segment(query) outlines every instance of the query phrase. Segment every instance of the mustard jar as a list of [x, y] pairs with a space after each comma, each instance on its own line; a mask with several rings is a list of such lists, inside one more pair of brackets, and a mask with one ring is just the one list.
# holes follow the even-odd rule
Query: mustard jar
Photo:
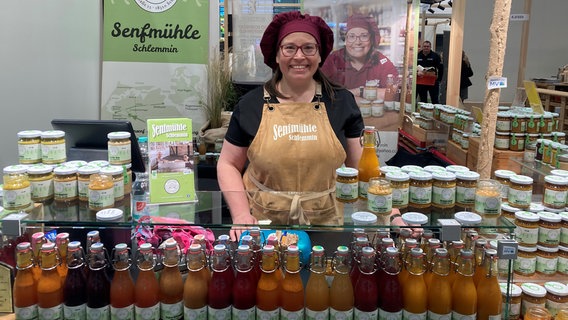
[[478, 182], [475, 194], [474, 211], [479, 214], [483, 216], [489, 216], [496, 217], [500, 215], [501, 199], [501, 185], [496, 180], [490, 179], [483, 179]]
[[18, 141], [18, 155], [20, 164], [30, 164], [41, 163], [42, 159], [41, 148], [41, 130], [25, 130], [17, 133]]
[[538, 226], [539, 224], [538, 235], [538, 245], [549, 247], [556, 247], [559, 245], [561, 233], [561, 216], [555, 213], [544, 211], [538, 213], [539, 219]]
[[558, 255], [558, 247], [548, 247], [537, 245], [536, 264], [536, 272], [540, 274], [549, 276], [555, 274], [557, 269]]
[[336, 199], [341, 202], [349, 203], [356, 202], [358, 198], [358, 170], [354, 168], [344, 167], [336, 169]]
[[501, 169], [502, 170], [497, 170], [494, 172], [495, 180], [499, 182], [502, 186], [501, 192], [502, 198], [503, 201], [507, 201], [508, 197], [508, 193], [510, 184], [510, 177], [516, 174], [515, 172], [509, 170], [505, 170]]
[[410, 182], [409, 187], [409, 205], [413, 207], [420, 208], [425, 208], [430, 207], [432, 198], [432, 174], [424, 171], [414, 171], [409, 173]]
[[129, 132], [123, 131], [118, 131], [116, 132], [111, 132], [107, 134], [108, 142], [108, 159], [109, 163], [115, 165], [119, 165], [126, 164], [131, 162], [131, 143], [130, 139], [131, 135]]
[[69, 202], [78, 199], [78, 182], [77, 173], [78, 169], [76, 167], [68, 166], [59, 166], [54, 169], [54, 179], [55, 201], [64, 201]]
[[563, 211], [565, 212], [561, 212], [558, 214], [561, 218], [561, 228], [560, 243], [558, 244], [568, 247], [568, 212]]
[[545, 288], [539, 284], [527, 282], [522, 284], [521, 283], [522, 295], [521, 294], [522, 302], [522, 308], [521, 312], [524, 316], [528, 308], [535, 307], [540, 307], [545, 308], [546, 303], [546, 299], [545, 297], [547, 292]]
[[527, 211], [519, 211], [515, 213], [515, 218], [514, 223], [516, 226], [515, 233], [515, 237], [519, 245], [535, 247], [538, 241], [539, 225], [538, 226], [539, 217], [537, 214]]
[[[508, 313], [509, 317], [508, 320], [516, 320], [520, 318], [521, 312], [521, 298], [522, 290], [518, 285], [514, 284], [510, 284], [509, 289], [507, 283], [501, 283], [499, 284], [502, 296], [502, 310], [504, 311], [508, 309]], [[507, 297], [511, 297], [509, 303], [507, 303]]]
[[27, 173], [28, 166], [24, 165], [12, 165], [4, 168], [3, 171], [3, 207], [7, 210], [20, 210], [29, 208], [32, 204], [30, 182]]
[[114, 203], [114, 184], [112, 178], [112, 176], [104, 174], [97, 173], [90, 176], [90, 182], [88, 188], [88, 199], [89, 209], [98, 211], [104, 209], [113, 207]]
[[392, 189], [389, 181], [384, 179], [376, 178], [372, 178], [369, 180], [368, 197], [367, 206], [368, 210], [374, 213], [379, 214], [390, 214], [392, 210]]
[[558, 310], [568, 308], [568, 286], [563, 283], [555, 281], [544, 282], [544, 286], [547, 292], [546, 297], [546, 306], [547, 310], [551, 313], [552, 317], [556, 317]]
[[454, 173], [447, 171], [441, 171], [432, 173], [432, 205], [439, 208], [450, 208], [454, 207], [455, 203], [456, 180], [456, 176]]
[[91, 175], [99, 173], [100, 169], [98, 166], [86, 165], [78, 168], [78, 177], [77, 175], [78, 183], [77, 181], [78, 196], [80, 201], [88, 201], [89, 193], [89, 189], [90, 179]]
[[520, 245], [518, 247], [518, 254], [517, 258], [513, 262], [513, 269], [514, 273], [524, 276], [533, 276], [536, 272], [536, 257], [537, 247], [527, 247]]
[[392, 207], [401, 209], [407, 207], [409, 203], [409, 196], [410, 178], [408, 174], [404, 172], [400, 171], [392, 171], [386, 173], [386, 179], [390, 182], [392, 190]]
[[66, 151], [65, 136], [65, 132], [60, 130], [50, 130], [48, 131], [43, 131], [41, 135], [41, 144], [42, 162], [46, 164], [58, 164], [62, 163], [66, 161]]
[[479, 173], [472, 171], [467, 171], [465, 172], [460, 172], [456, 173], [456, 204], [463, 207], [473, 207], [475, 200], [475, 189], [476, 191], [478, 181], [480, 177]]
[[508, 195], [508, 200], [509, 204], [515, 207], [523, 209], [528, 209], [532, 200], [533, 186], [533, 179], [530, 177], [522, 175], [514, 175], [510, 177], [510, 185]]
[[48, 165], [42, 164], [36, 164], [28, 167], [27, 171], [28, 177], [30, 183], [31, 191], [31, 197], [32, 201], [37, 202], [47, 201], [53, 199], [54, 195], [54, 180], [53, 167]]

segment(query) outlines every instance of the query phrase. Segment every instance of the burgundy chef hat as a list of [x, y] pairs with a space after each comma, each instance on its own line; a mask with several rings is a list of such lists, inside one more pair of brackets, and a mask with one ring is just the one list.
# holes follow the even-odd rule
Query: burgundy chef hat
[[380, 33], [376, 22], [373, 17], [369, 16], [365, 16], [357, 13], [350, 16], [347, 21], [347, 32], [354, 28], [362, 28], [367, 30], [374, 38], [376, 44], [380, 44]]
[[280, 44], [283, 38], [293, 32], [304, 32], [313, 36], [316, 40], [319, 46], [319, 50], [321, 58], [321, 66], [333, 48], [333, 32], [322, 18], [315, 16], [311, 16], [308, 14], [302, 14], [298, 11], [291, 11], [275, 15], [272, 21], [266, 29], [260, 43], [260, 47], [264, 57], [264, 63], [273, 69], [277, 69], [276, 57]]

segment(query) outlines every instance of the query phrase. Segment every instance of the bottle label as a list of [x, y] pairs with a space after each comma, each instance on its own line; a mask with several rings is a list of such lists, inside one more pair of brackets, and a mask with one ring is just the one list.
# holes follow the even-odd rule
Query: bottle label
[[80, 304], [82, 305], [74, 306], [70, 306], [64, 305], [63, 307], [64, 319], [69, 320], [82, 320], [86, 318], [86, 304]]
[[388, 312], [381, 309], [379, 309], [379, 315], [378, 319], [381, 320], [395, 320], [402, 319], [403, 314], [401, 310], [397, 312]]
[[463, 315], [454, 311], [452, 313], [452, 319], [469, 320], [476, 320], [476, 313], [469, 315]]
[[568, 191], [555, 191], [545, 188], [544, 193], [544, 197], [543, 202], [545, 206], [549, 206], [554, 208], [558, 208], [565, 207], [568, 194]]
[[353, 319], [353, 309], [345, 310], [347, 311], [342, 311], [336, 310], [332, 308], [329, 308], [329, 319], [332, 320], [338, 320]]
[[475, 188], [468, 188], [460, 186], [456, 187], [456, 202], [460, 204], [474, 204], [475, 200]]
[[[247, 309], [238, 309], [234, 307], [232, 309], [232, 319], [239, 320], [254, 320], [256, 315], [256, 307], [254, 307]], [[191, 319], [189, 318], [185, 317], [187, 318], [185, 319]], [[190, 318], [193, 319], [195, 318]]]
[[537, 254], [536, 263], [536, 271], [542, 274], [549, 275], [553, 275], [556, 273], [557, 269], [557, 257], [549, 258], [545, 258], [538, 255]]
[[392, 210], [392, 194], [384, 195], [377, 195], [372, 193], [368, 193], [368, 208], [371, 212], [380, 213], [390, 213]]
[[548, 299], [546, 301], [546, 309], [550, 312], [553, 319], [555, 318], [557, 314], [559, 309], [565, 308], [565, 305], [567, 305], [563, 302], [559, 302]]
[[175, 303], [171, 304], [161, 303], [160, 311], [161, 319], [164, 320], [175, 320], [179, 319], [184, 316], [183, 315], [184, 310], [183, 307], [183, 301], [182, 301]]
[[124, 189], [124, 180], [118, 180], [113, 183], [114, 189], [113, 187], [114, 193], [114, 197], [118, 199], [122, 198], [125, 194]]
[[109, 319], [110, 317], [110, 305], [108, 305], [103, 307], [97, 308], [91, 308], [87, 306], [86, 311], [87, 316], [86, 319], [89, 320], [94, 320]]
[[417, 187], [411, 186], [409, 187], [410, 197], [410, 202], [416, 204], [430, 204], [432, 199], [432, 187]]
[[538, 228], [529, 228], [517, 226], [515, 230], [515, 235], [517, 239], [518, 242], [527, 245], [533, 245], [537, 244], [538, 240], [538, 232], [539, 232]]
[[344, 183], [336, 182], [336, 198], [342, 200], [354, 200], [358, 198], [358, 183]]
[[160, 303], [157, 304], [151, 307], [146, 308], [142, 308], [135, 306], [135, 315], [137, 320], [159, 320], [160, 318]]
[[405, 320], [426, 320], [427, 318], [427, 312], [421, 313], [412, 313], [405, 310], [403, 310], [402, 313], [402, 319]]
[[500, 213], [501, 199], [500, 197], [483, 196], [476, 193], [475, 200], [475, 212], [482, 214], [497, 215]]
[[378, 319], [378, 309], [368, 312], [359, 310], [356, 308], [354, 308], [354, 320], [361, 320], [374, 319]]
[[340, 320], [353, 319], [353, 315], [354, 311], [355, 310], [351, 309], [344, 311], [339, 311], [332, 308], [330, 308], [330, 320]]
[[31, 305], [33, 306], [24, 307], [18, 308], [20, 307], [14, 307], [15, 315], [16, 319], [27, 320], [38, 319], [38, 310], [37, 305]]
[[75, 198], [77, 195], [77, 182], [75, 179], [74, 181], [70, 181], [60, 182], [54, 181], [54, 192], [55, 198], [66, 199], [71, 198]]
[[109, 207], [114, 205], [114, 188], [109, 188], [107, 189], [99, 190], [95, 190], [89, 189], [88, 199], [89, 207], [92, 208], [104, 208]]
[[41, 148], [39, 143], [35, 143], [37, 144], [18, 144], [18, 148], [19, 160], [20, 163], [30, 163], [41, 162]]
[[42, 161], [46, 163], [53, 163], [59, 161], [64, 161], [66, 158], [66, 148], [65, 141], [62, 139], [62, 143], [50, 144], [41, 144]]
[[208, 310], [208, 319], [220, 320], [223, 319], [231, 319], [232, 309], [231, 311], [232, 307], [231, 305], [225, 308], [219, 309], [209, 307]]
[[510, 188], [508, 192], [508, 202], [509, 202], [511, 206], [529, 206], [532, 200], [532, 190], [522, 191], [524, 190], [518, 190], [514, 188]]
[[559, 244], [560, 238], [561, 228], [555, 229], [544, 228], [540, 227], [538, 233], [538, 243], [541, 244], [545, 245], [556, 246]]
[[305, 310], [306, 316], [305, 320], [325, 320], [329, 319], [330, 313], [329, 309], [326, 309], [322, 311], [314, 311], [307, 308]]
[[534, 274], [536, 270], [536, 257], [528, 258], [518, 256], [517, 259], [513, 260], [513, 267], [514, 271], [521, 274], [530, 275]]
[[205, 320], [207, 319], [207, 306], [202, 307], [202, 308], [195, 309], [189, 308], [184, 306], [184, 319]]
[[38, 315], [39, 319], [45, 319], [56, 320], [63, 319], [63, 304], [61, 304], [54, 307], [48, 308], [44, 308], [38, 307]]
[[451, 205], [455, 204], [455, 187], [447, 188], [443, 188], [434, 186], [432, 189], [433, 193], [432, 194], [432, 201], [434, 204], [443, 205]]
[[122, 308], [116, 308], [111, 306], [110, 313], [111, 311], [111, 320], [125, 320], [134, 319], [134, 305], [132, 305]]
[[116, 144], [108, 143], [108, 161], [112, 164], [122, 164], [127, 163], [131, 161], [131, 143], [121, 144]]
[[268, 320], [279, 320], [280, 318], [280, 308], [274, 309], [276, 310], [265, 311], [257, 308], [257, 319]]
[[302, 308], [301, 310], [297, 311], [289, 311], [282, 309], [281, 310], [281, 319], [297, 320], [304, 319], [304, 309]]
[[47, 179], [49, 180], [34, 181], [30, 181], [31, 189], [31, 195], [32, 199], [38, 199], [50, 197], [54, 194], [54, 183], [52, 179]]
[[446, 314], [438, 314], [431, 311], [428, 311], [428, 319], [433, 320], [451, 320], [452, 318], [452, 314], [451, 312]]

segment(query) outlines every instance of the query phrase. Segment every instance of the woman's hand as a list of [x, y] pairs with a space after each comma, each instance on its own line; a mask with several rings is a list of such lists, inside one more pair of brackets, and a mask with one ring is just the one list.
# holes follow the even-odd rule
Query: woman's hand
[[414, 228], [415, 225], [408, 225], [402, 218], [402, 216], [400, 212], [397, 208], [393, 208], [393, 209], [390, 215], [390, 222], [392, 226], [407, 227], [411, 227], [412, 233], [412, 237], [415, 238], [419, 238], [422, 234], [424, 229], [420, 227]]
[[257, 219], [248, 212], [238, 215], [232, 217], [232, 222], [234, 226], [231, 229], [229, 234], [232, 241], [239, 241], [241, 234], [249, 228], [243, 225], [257, 225], [258, 223]]

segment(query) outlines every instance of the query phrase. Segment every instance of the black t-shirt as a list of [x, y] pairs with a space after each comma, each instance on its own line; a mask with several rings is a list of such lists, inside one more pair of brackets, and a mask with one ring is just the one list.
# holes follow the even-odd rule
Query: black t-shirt
[[[263, 99], [263, 86], [252, 90], [243, 96], [236, 105], [225, 137], [227, 141], [237, 146], [244, 147], [249, 147], [257, 133], [261, 120], [263, 106], [265, 102]], [[328, 117], [331, 124], [332, 128], [345, 150], [346, 148], [346, 139], [359, 137], [364, 127], [362, 116], [354, 98], [351, 92], [345, 89], [340, 89], [335, 91], [335, 98], [333, 106], [330, 97], [325, 91], [323, 94], [321, 100], [325, 105]], [[271, 97], [270, 103], [279, 103], [275, 97]], [[318, 101], [314, 97], [314, 101]]]

